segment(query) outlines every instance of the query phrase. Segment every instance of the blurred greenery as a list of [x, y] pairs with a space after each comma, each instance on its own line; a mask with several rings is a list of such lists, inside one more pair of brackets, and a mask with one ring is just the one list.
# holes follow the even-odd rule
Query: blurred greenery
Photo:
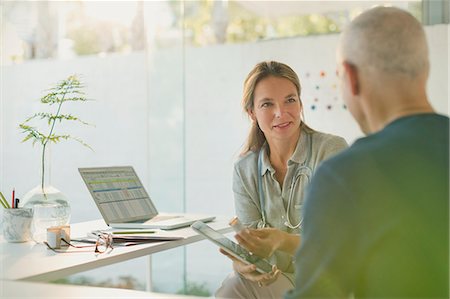
[[[104, 53], [124, 53], [145, 48], [137, 45], [149, 45], [154, 48], [170, 48], [178, 45], [199, 47], [225, 43], [245, 43], [271, 39], [334, 33], [340, 32], [347, 23], [365, 9], [356, 1], [352, 9], [345, 9], [336, 4], [335, 11], [327, 13], [302, 14], [294, 10], [290, 13], [271, 17], [264, 13], [260, 14], [243, 6], [240, 1], [198, 0], [165, 0], [158, 4], [167, 4], [170, 9], [160, 5], [154, 6], [148, 1], [139, 2], [129, 1], [130, 5], [137, 5], [135, 13], [126, 18], [131, 18], [128, 23], [119, 22], [113, 18], [105, 19], [102, 13], [90, 14], [88, 1], [64, 1], [65, 14], [49, 18], [46, 26], [40, 25], [39, 30], [32, 22], [27, 26], [17, 29], [16, 39], [22, 40], [23, 45], [7, 54], [8, 60], [17, 61], [24, 59], [49, 58], [59, 54], [69, 57], [76, 55], [90, 55]], [[60, 3], [50, 1], [48, 5], [39, 7], [26, 1], [2, 1], [2, 16], [14, 30], [14, 16], [20, 14], [37, 15], [36, 19], [45, 18], [53, 12], [58, 11]], [[422, 0], [407, 1], [407, 8], [418, 20], [422, 20]], [[53, 35], [57, 26], [61, 36], [55, 43], [64, 43], [50, 46], [48, 38]], [[290, 1], [267, 1], [266, 10], [270, 11], [270, 5], [285, 6]], [[148, 12], [153, 9], [160, 9], [161, 21], [153, 17], [155, 11]], [[24, 32], [29, 32], [29, 36], [24, 40]], [[391, 4], [395, 1], [385, 0], [385, 4]], [[106, 1], [104, 9], [109, 9]], [[128, 3], [122, 2], [129, 8]], [[36, 33], [44, 30], [40, 35]]]
[[66, 22], [67, 30], [66, 34], [67, 38], [73, 41], [73, 50], [78, 55], [87, 55], [112, 52], [120, 52], [129, 49], [130, 30], [124, 25], [111, 21], [100, 20], [87, 16], [82, 2], [77, 2], [77, 4], [68, 16]]
[[[237, 1], [228, 1], [228, 6], [224, 8], [227, 19], [226, 34], [225, 43], [236, 43], [251, 42], [264, 39], [282, 38], [300, 36], [337, 33], [341, 32], [344, 26], [354, 17], [361, 12], [361, 9], [356, 7], [350, 10], [339, 10], [337, 7], [335, 12], [324, 14], [311, 14], [299, 15], [294, 13], [290, 15], [285, 15], [278, 17], [267, 17], [256, 14], [243, 7]], [[184, 15], [183, 17], [180, 1], [171, 1], [171, 6], [178, 21], [176, 24], [180, 28], [184, 25], [186, 34], [185, 39], [189, 45], [198, 46], [202, 46], [210, 44], [214, 44], [218, 42], [214, 36], [214, 0], [202, 0], [198, 1], [188, 1], [184, 2]], [[408, 9], [420, 22], [422, 18], [422, 2], [409, 2]], [[279, 5], [284, 5], [281, 0]]]
[[115, 282], [113, 279], [109, 278], [97, 281], [91, 277], [87, 276], [74, 276], [76, 277], [62, 278], [51, 282], [53, 283], [60, 284], [68, 284], [89, 286], [102, 287], [119, 288], [124, 289], [145, 290], [145, 285], [133, 276], [119, 276]]
[[207, 288], [205, 283], [200, 283], [189, 281], [186, 282], [186, 287], [178, 291], [177, 290], [177, 294], [188, 295], [206, 297], [208, 297], [212, 295], [208, 288]]
[[408, 7], [408, 11], [420, 22], [422, 22], [422, 5], [424, 5], [420, 2], [410, 2]]
[[[236, 43], [253, 42], [257, 40], [332, 33], [339, 32], [349, 18], [347, 12], [333, 13], [332, 17], [320, 14], [302, 15], [287, 15], [275, 18], [270, 18], [258, 15], [241, 6], [238, 2], [232, 1], [227, 2], [227, 6], [218, 7], [214, 0], [183, 1], [169, 0], [168, 4], [173, 17], [173, 21], [168, 28], [159, 28], [155, 42], [157, 46], [171, 46], [175, 43], [170, 41], [171, 36], [170, 31], [184, 33], [184, 44], [192, 46], [202, 46], [220, 43]], [[84, 14], [83, 5], [81, 4], [69, 17], [67, 37], [73, 41], [74, 52], [78, 55], [87, 55], [105, 52], [120, 52], [130, 48], [130, 28], [126, 28], [122, 25], [89, 18]], [[223, 32], [224, 40], [218, 37]]]
[[[289, 15], [276, 18], [263, 17], [253, 13], [243, 7], [238, 3], [233, 1], [229, 1], [226, 13], [228, 18], [228, 22], [226, 30], [226, 43], [233, 43], [250, 42], [262, 39], [299, 36], [340, 32], [344, 23], [348, 18], [344, 12], [340, 13], [334, 13], [332, 19], [326, 15], [319, 14], [303, 15]], [[179, 11], [179, 6], [172, 4], [172, 9], [177, 12], [175, 15], [179, 18], [178, 26], [184, 24], [186, 32], [186, 39], [192, 45], [199, 46], [216, 43], [213, 33], [214, 29], [213, 18], [214, 0], [203, 0], [199, 1], [186, 1], [184, 11], [184, 19]]]
[[[115, 280], [109, 278], [98, 280], [88, 276], [74, 276], [59, 279], [51, 282], [57, 284], [67, 284], [89, 286], [98, 287], [119, 288], [124, 289], [145, 290], [145, 286], [143, 282], [132, 276], [120, 276]], [[205, 283], [200, 283], [189, 281], [186, 282], [186, 287], [181, 289], [176, 292], [176, 294], [199, 296], [203, 297], [207, 297], [212, 295]], [[158, 292], [157, 287], [153, 291]]]

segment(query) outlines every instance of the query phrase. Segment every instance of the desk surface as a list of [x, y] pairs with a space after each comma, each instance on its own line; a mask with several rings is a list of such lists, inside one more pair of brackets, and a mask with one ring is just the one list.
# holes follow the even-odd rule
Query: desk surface
[[140, 291], [124, 289], [91, 287], [85, 286], [66, 285], [42, 283], [18, 281], [0, 281], [0, 298], [28, 298], [32, 299], [39, 298], [90, 298], [95, 298], [99, 299], [104, 298], [125, 298], [129, 299], [134, 298], [161, 299], [200, 299], [205, 297], [197, 297], [174, 294], [166, 294]]
[[[50, 250], [43, 244], [36, 244], [35, 242], [17, 243], [8, 243], [0, 237], [0, 279], [5, 280], [50, 281], [74, 274], [148, 255], [169, 249], [196, 242], [205, 238], [193, 231], [190, 227], [170, 231], [171, 233], [185, 237], [181, 240], [157, 242], [125, 247], [115, 247], [111, 253], [106, 253], [98, 255], [93, 252], [67, 253], [55, 253]], [[102, 219], [75, 224], [71, 224], [71, 238], [85, 237], [87, 232], [97, 229], [104, 229], [108, 228]], [[221, 217], [217, 217], [215, 221], [207, 223], [213, 228], [223, 233], [231, 232], [231, 228], [228, 225], [228, 218]]]

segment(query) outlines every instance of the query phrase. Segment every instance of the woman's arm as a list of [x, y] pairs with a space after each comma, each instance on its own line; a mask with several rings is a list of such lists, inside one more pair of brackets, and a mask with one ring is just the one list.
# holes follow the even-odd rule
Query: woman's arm
[[261, 214], [259, 204], [259, 198], [256, 190], [256, 186], [253, 186], [254, 184], [256, 173], [256, 167], [253, 174], [252, 171], [247, 169], [248, 173], [241, 173], [237, 164], [234, 168], [233, 179], [233, 189], [234, 199], [236, 214], [242, 223], [246, 226], [256, 228], [262, 217]]

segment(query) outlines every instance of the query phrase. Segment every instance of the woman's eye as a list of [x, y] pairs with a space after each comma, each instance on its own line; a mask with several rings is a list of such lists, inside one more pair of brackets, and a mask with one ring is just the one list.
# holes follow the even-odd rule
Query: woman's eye
[[262, 108], [266, 108], [270, 106], [272, 104], [269, 102], [264, 102], [266, 103], [262, 103], [261, 106]]
[[289, 98], [287, 101], [291, 103], [294, 102], [296, 102], [296, 99], [294, 98]]

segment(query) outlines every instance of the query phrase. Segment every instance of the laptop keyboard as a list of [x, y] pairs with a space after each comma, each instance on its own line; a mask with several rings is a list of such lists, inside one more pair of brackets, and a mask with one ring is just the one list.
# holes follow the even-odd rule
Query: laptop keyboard
[[183, 216], [175, 215], [158, 215], [156, 216], [149, 220], [149, 221], [153, 222], [160, 221], [168, 220], [182, 217]]

